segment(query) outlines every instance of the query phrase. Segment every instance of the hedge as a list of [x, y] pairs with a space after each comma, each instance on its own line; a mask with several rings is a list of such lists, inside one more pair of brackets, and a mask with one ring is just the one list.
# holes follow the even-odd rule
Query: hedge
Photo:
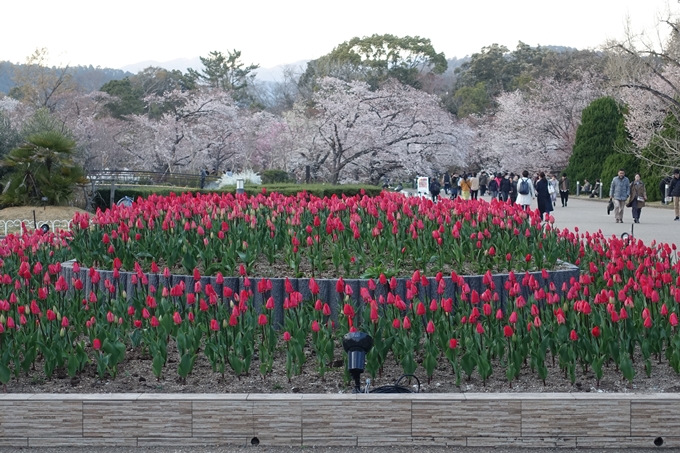
[[[369, 185], [337, 185], [315, 184], [282, 184], [246, 185], [244, 191], [249, 195], [260, 194], [264, 188], [268, 192], [276, 192], [286, 195], [292, 195], [302, 191], [321, 198], [335, 195], [339, 197], [343, 195], [352, 196], [359, 194], [363, 189], [367, 196], [376, 196], [382, 191], [381, 187]], [[140, 197], [145, 198], [152, 194], [163, 195], [186, 192], [201, 193], [227, 192], [236, 193], [235, 185], [215, 190], [199, 190], [181, 187], [153, 186], [117, 186], [115, 190], [115, 200], [117, 201], [126, 196], [134, 200]], [[110, 196], [111, 192], [109, 187], [102, 187], [96, 190], [98, 195], [93, 202], [93, 208], [106, 209], [110, 207]]]

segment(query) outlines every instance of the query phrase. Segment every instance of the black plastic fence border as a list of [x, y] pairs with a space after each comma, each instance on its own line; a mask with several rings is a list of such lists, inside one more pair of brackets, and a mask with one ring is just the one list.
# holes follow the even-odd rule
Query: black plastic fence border
[[[315, 279], [319, 287], [319, 294], [314, 298], [309, 288], [310, 278], [288, 278], [293, 289], [301, 293], [304, 301], [314, 301], [320, 299], [331, 307], [331, 319], [337, 321], [345, 296], [336, 292], [336, 284], [339, 279]], [[562, 269], [547, 271], [548, 278], [544, 279], [541, 271], [529, 272], [546, 291], [551, 282], [555, 284], [557, 292], [561, 295], [563, 282], [569, 284], [572, 279], [579, 279], [580, 271], [578, 267], [570, 263], [560, 262]], [[446, 290], [441, 296], [437, 294], [437, 282], [435, 277], [426, 277], [429, 285], [418, 284], [419, 294], [415, 297], [427, 304], [433, 299], [453, 298], [454, 307], [458, 306], [458, 283], [453, 283], [450, 275], [442, 277], [446, 280]], [[113, 276], [113, 271], [97, 269], [101, 277], [97, 287], [101, 291], [105, 291], [105, 281], [109, 280], [116, 288], [116, 292], [124, 290], [126, 298], [130, 300], [137, 291], [144, 289], [138, 278], [137, 286], [132, 283], [133, 272], [120, 272], [117, 281]], [[152, 285], [160, 292], [164, 286], [169, 289], [183, 281], [186, 286], [186, 293], [193, 291], [195, 281], [193, 276], [172, 274], [167, 278], [160, 274], [146, 273], [148, 281], [147, 289]], [[271, 295], [274, 299], [275, 305], [273, 320], [275, 326], [282, 326], [284, 317], [283, 303], [287, 295], [285, 289], [286, 278], [269, 278], [272, 284]], [[201, 283], [204, 289], [207, 284], [212, 285], [222, 303], [227, 302], [223, 296], [223, 287], [230, 287], [235, 294], [247, 288], [243, 285], [244, 277], [224, 277], [224, 283], [218, 286], [215, 276], [201, 276]], [[361, 288], [368, 287], [369, 279], [342, 279], [351, 288], [353, 293], [350, 297], [360, 325], [364, 302], [361, 295]], [[93, 284], [89, 276], [89, 269], [81, 266], [78, 275], [73, 270], [74, 260], [63, 263], [61, 273], [70, 285], [73, 278], [79, 278], [84, 284], [85, 295], [93, 290]], [[508, 295], [504, 286], [509, 277], [508, 273], [492, 275], [499, 299], [500, 308], [505, 311]], [[250, 288], [254, 295], [254, 309], [259, 310], [266, 301], [263, 294], [257, 292], [258, 282], [264, 278], [249, 276]], [[483, 283], [484, 275], [461, 275], [471, 290], [476, 290], [480, 295], [486, 289]], [[406, 282], [411, 278], [396, 278], [397, 283], [396, 294], [406, 301]], [[528, 300], [531, 293], [531, 289], [520, 284], [526, 272], [517, 271], [515, 276], [521, 287], [523, 297]], [[376, 284], [375, 299], [387, 294], [387, 289], [374, 279]]]

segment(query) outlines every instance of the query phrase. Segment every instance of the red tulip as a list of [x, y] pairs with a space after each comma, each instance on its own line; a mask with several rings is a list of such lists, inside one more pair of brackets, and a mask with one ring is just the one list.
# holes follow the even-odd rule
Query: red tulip
[[427, 313], [426, 312], [424, 305], [423, 306], [422, 302], [418, 302], [417, 306], [416, 307], [416, 314], [419, 316], [423, 316]]
[[216, 319], [212, 319], [210, 322], [210, 329], [214, 331], [219, 331], [220, 327], [219, 323]]
[[[508, 338], [513, 336], [514, 332], [512, 327], [508, 325], [506, 325], [503, 330], [504, 334], [504, 336]], [[481, 331], [480, 333], [482, 333]]]
[[483, 312], [486, 317], [489, 317], [491, 314], [492, 308], [491, 310], [491, 305], [487, 303], [486, 302], [483, 306]]
[[676, 313], [671, 313], [670, 318], [669, 316], [669, 321], [671, 325], [671, 326], [676, 327], [678, 324], [678, 317]]
[[286, 343], [287, 342], [291, 340], [291, 335], [287, 330], [283, 335], [283, 339]]
[[318, 283], [316, 282], [314, 278], [311, 278], [309, 281], [309, 287], [311, 294], [317, 296], [315, 295], [319, 294], [320, 290]]
[[397, 318], [395, 318], [392, 324], [395, 329], [399, 329], [401, 324], [399, 319]]
[[452, 349], [456, 349], [458, 343], [456, 339], [455, 338], [451, 338], [449, 341], [449, 348]]
[[150, 323], [152, 327], [158, 327], [160, 324], [156, 316], [153, 316], [151, 319]]
[[653, 324], [652, 321], [651, 316], [648, 316], [648, 317], [644, 319], [644, 327], [647, 328], [651, 328]]
[[668, 310], [666, 304], [664, 303], [661, 308], [661, 312], [660, 310], [661, 315], [665, 316], [668, 315]]
[[264, 314], [260, 314], [258, 318], [258, 325], [262, 325], [263, 326], [267, 324], [268, 320], [267, 321], [267, 316]]
[[433, 334], [435, 330], [435, 327], [433, 321], [430, 320], [427, 325], [426, 330], [427, 333], [429, 334]]
[[591, 331], [592, 335], [596, 338], [600, 336], [601, 333], [599, 328], [598, 326], [594, 326]]
[[345, 285], [343, 280], [341, 276], [336, 283], [336, 292], [341, 294], [343, 293], [345, 289]]
[[[61, 325], [63, 328], [67, 328], [69, 325], [69, 321], [67, 317], [65, 316], [62, 317]], [[8, 323], [9, 325], [9, 322]]]
[[173, 315], [173, 320], [176, 325], [178, 325], [182, 323], [182, 319], [179, 313], [177, 312], [176, 311]]
[[571, 333], [570, 334], [570, 340], [573, 341], [577, 341], [578, 339], [578, 335], [576, 331], [572, 329]]
[[403, 328], [407, 330], [411, 328], [411, 323], [409, 318], [407, 317], [409, 316], [405, 316], [404, 319], [403, 324]]
[[478, 322], [476, 326], [476, 330], [478, 334], [483, 334], [485, 331], [481, 323]]
[[320, 330], [320, 326], [318, 322], [319, 321], [314, 320], [312, 323], [312, 331], [315, 332], [319, 332]]
[[92, 345], [94, 350], [98, 350], [97, 351], [101, 349], [101, 341], [97, 338], [95, 338]]

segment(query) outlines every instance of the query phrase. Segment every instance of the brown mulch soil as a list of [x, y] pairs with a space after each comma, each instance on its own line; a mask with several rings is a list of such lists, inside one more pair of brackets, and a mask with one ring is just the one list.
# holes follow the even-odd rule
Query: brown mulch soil
[[[83, 372], [71, 379], [65, 369], [58, 369], [51, 378], [45, 378], [40, 361], [35, 364], [37, 369], [10, 381], [7, 385], [6, 392], [17, 393], [351, 393], [353, 388], [346, 379], [342, 357], [337, 349], [333, 367], [322, 380], [317, 370], [314, 353], [308, 347], [305, 351], [308, 360], [303, 367], [301, 375], [295, 376], [289, 381], [286, 376], [284, 350], [278, 350], [272, 373], [263, 378], [259, 373], [259, 361], [255, 358], [251, 365], [250, 374], [237, 377], [229, 370], [223, 376], [212, 371], [210, 364], [203, 353], [199, 353], [193, 372], [182, 382], [176, 371], [180, 360], [173, 343], [168, 348], [168, 360], [161, 379], [157, 380], [153, 374], [151, 356], [136, 349], [127, 351], [125, 361], [119, 365], [117, 378], [111, 379], [109, 375], [103, 380], [98, 377], [95, 363], [88, 364]], [[445, 358], [441, 358], [429, 384], [424, 368], [420, 364], [415, 373], [421, 384], [420, 392], [436, 393], [483, 392], [541, 393], [546, 392], [624, 392], [647, 393], [680, 392], [680, 377], [674, 372], [665, 359], [660, 363], [654, 359], [651, 379], [646, 376], [642, 359], [637, 353], [634, 365], [637, 374], [631, 386], [613, 364], [604, 367], [604, 375], [598, 388], [592, 370], [584, 373], [579, 365], [576, 374], [576, 381], [573, 386], [558, 366], [553, 366], [550, 355], [546, 361], [549, 371], [545, 384], [527, 367], [523, 368], [520, 378], [509, 385], [505, 376], [505, 368], [498, 363], [493, 364], [494, 373], [484, 384], [475, 370], [469, 381], [463, 374], [460, 386], [456, 386], [451, 366]], [[372, 379], [371, 388], [394, 384], [404, 371], [389, 354], [382, 375]], [[401, 381], [413, 391], [417, 390], [416, 379]], [[362, 375], [362, 386], [370, 376], [367, 372]]]

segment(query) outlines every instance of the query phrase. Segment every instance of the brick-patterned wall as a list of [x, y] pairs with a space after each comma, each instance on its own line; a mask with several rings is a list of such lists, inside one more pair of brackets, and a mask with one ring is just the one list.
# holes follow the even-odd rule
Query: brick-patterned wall
[[654, 441], [663, 440], [663, 447], [680, 447], [680, 394], [460, 394], [363, 394], [359, 395], [215, 394], [0, 394], [0, 447], [89, 446], [193, 446], [227, 444], [250, 445], [255, 439], [262, 445], [321, 446], [425, 445], [487, 446], [504, 445], [527, 447], [596, 447], [629, 448], [654, 447]]

